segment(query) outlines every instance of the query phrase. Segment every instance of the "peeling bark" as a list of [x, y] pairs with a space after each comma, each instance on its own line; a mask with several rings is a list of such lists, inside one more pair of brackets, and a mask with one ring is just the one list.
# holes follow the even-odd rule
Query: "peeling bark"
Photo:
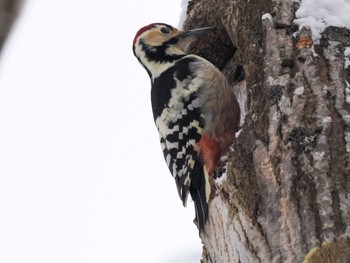
[[[294, 14], [298, 7], [293, 1], [198, 0], [190, 2], [185, 28], [193, 28], [205, 26], [216, 26], [219, 30], [214, 38], [193, 46], [193, 52], [205, 57], [223, 71], [237, 92], [243, 109], [242, 129], [229, 154], [225, 174], [218, 170], [217, 178], [213, 180], [214, 193], [209, 208], [209, 219], [205, 232], [201, 236], [204, 247], [202, 262], [322, 262], [350, 262], [350, 105], [345, 102], [345, 80], [350, 78], [348, 69], [344, 69], [344, 48], [350, 45], [350, 33], [348, 29], [332, 27], [326, 29], [319, 43], [312, 43], [310, 32], [305, 29], [299, 32], [293, 22]], [[274, 21], [262, 18], [263, 13], [270, 13]]]

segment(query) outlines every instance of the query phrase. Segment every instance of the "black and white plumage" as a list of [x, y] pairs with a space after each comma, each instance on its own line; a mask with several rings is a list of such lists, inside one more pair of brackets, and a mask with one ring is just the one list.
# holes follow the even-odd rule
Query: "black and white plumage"
[[213, 28], [205, 28], [188, 31], [181, 31], [169, 25], [162, 23], [154, 23], [140, 29], [135, 36], [133, 44], [133, 52], [149, 74], [152, 86], [151, 93], [152, 108], [154, 120], [159, 133], [160, 141], [165, 160], [175, 180], [180, 197], [185, 206], [189, 192], [194, 201], [199, 231], [203, 230], [207, 219], [210, 190], [209, 176], [212, 175], [221, 155], [227, 151], [232, 142], [239, 123], [240, 111], [235, 95], [222, 73], [212, 64], [199, 56], [186, 54], [189, 45], [198, 37], [213, 31]]

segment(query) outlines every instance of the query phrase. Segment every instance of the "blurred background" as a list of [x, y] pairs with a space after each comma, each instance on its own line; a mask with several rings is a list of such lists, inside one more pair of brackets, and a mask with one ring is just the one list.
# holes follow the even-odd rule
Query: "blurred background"
[[[153, 263], [200, 262], [201, 246], [197, 229], [193, 223], [194, 211], [192, 201], [184, 209], [177, 194], [176, 187], [163, 159], [151, 111], [150, 96], [150, 81], [146, 72], [132, 54], [132, 41], [137, 29], [152, 22], [162, 22], [181, 27], [188, 0], [115, 1], [111, 0], [24, 0], [17, 19], [5, 44], [1, 49], [0, 62], [0, 263], [23, 262], [49, 263], [77, 262], [149, 262]], [[0, 25], [3, 38], [10, 15], [4, 8], [0, 13]], [[0, 8], [14, 1], [0, 1]]]

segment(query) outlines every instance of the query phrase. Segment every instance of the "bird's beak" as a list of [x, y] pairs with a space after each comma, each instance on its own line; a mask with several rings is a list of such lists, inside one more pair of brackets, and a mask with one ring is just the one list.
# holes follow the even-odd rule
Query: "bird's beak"
[[203, 28], [195, 29], [187, 31], [181, 31], [177, 36], [179, 40], [178, 44], [182, 50], [186, 52], [191, 44], [196, 40], [199, 38], [204, 36], [211, 32], [212, 32], [217, 28], [213, 27], [205, 27]]

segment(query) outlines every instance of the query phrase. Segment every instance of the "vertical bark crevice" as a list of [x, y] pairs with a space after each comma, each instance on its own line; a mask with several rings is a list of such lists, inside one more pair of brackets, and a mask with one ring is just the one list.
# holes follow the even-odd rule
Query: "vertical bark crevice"
[[330, 134], [330, 159], [331, 157], [330, 174], [333, 182], [332, 199], [332, 205], [334, 213], [334, 219], [336, 230], [336, 236], [338, 237], [345, 232], [345, 226], [341, 214], [339, 191], [344, 192], [347, 183], [344, 171], [346, 167], [346, 161], [345, 157], [346, 155], [345, 140], [344, 125], [341, 117], [335, 108], [334, 102], [331, 98], [329, 107], [331, 114], [332, 122]]
[[295, 156], [297, 173], [302, 177], [298, 184], [304, 183], [301, 188], [305, 189], [304, 191], [300, 190], [299, 192], [300, 202], [302, 207], [300, 211], [302, 215], [301, 229], [308, 229], [308, 231], [303, 231], [302, 234], [305, 238], [304, 237], [306, 249], [307, 252], [311, 248], [316, 246], [322, 243], [321, 232], [322, 229], [321, 224], [321, 220], [319, 212], [319, 206], [317, 202], [317, 191], [316, 186], [310, 174], [312, 171], [312, 165], [309, 161], [309, 159], [303, 154]]
[[[306, 160], [305, 154], [300, 153], [293, 157], [293, 162], [297, 172], [296, 174], [294, 183], [295, 187], [295, 200], [294, 200], [297, 204], [297, 210], [298, 216], [300, 220], [300, 230], [309, 229], [308, 234], [304, 231], [300, 231], [300, 235], [302, 251], [306, 254], [309, 247], [315, 246], [317, 242], [320, 242], [320, 230], [317, 226], [320, 221], [315, 200], [316, 190], [314, 185], [308, 176], [306, 172], [301, 168], [305, 166], [302, 162]], [[314, 240], [309, 236], [315, 236]]]

